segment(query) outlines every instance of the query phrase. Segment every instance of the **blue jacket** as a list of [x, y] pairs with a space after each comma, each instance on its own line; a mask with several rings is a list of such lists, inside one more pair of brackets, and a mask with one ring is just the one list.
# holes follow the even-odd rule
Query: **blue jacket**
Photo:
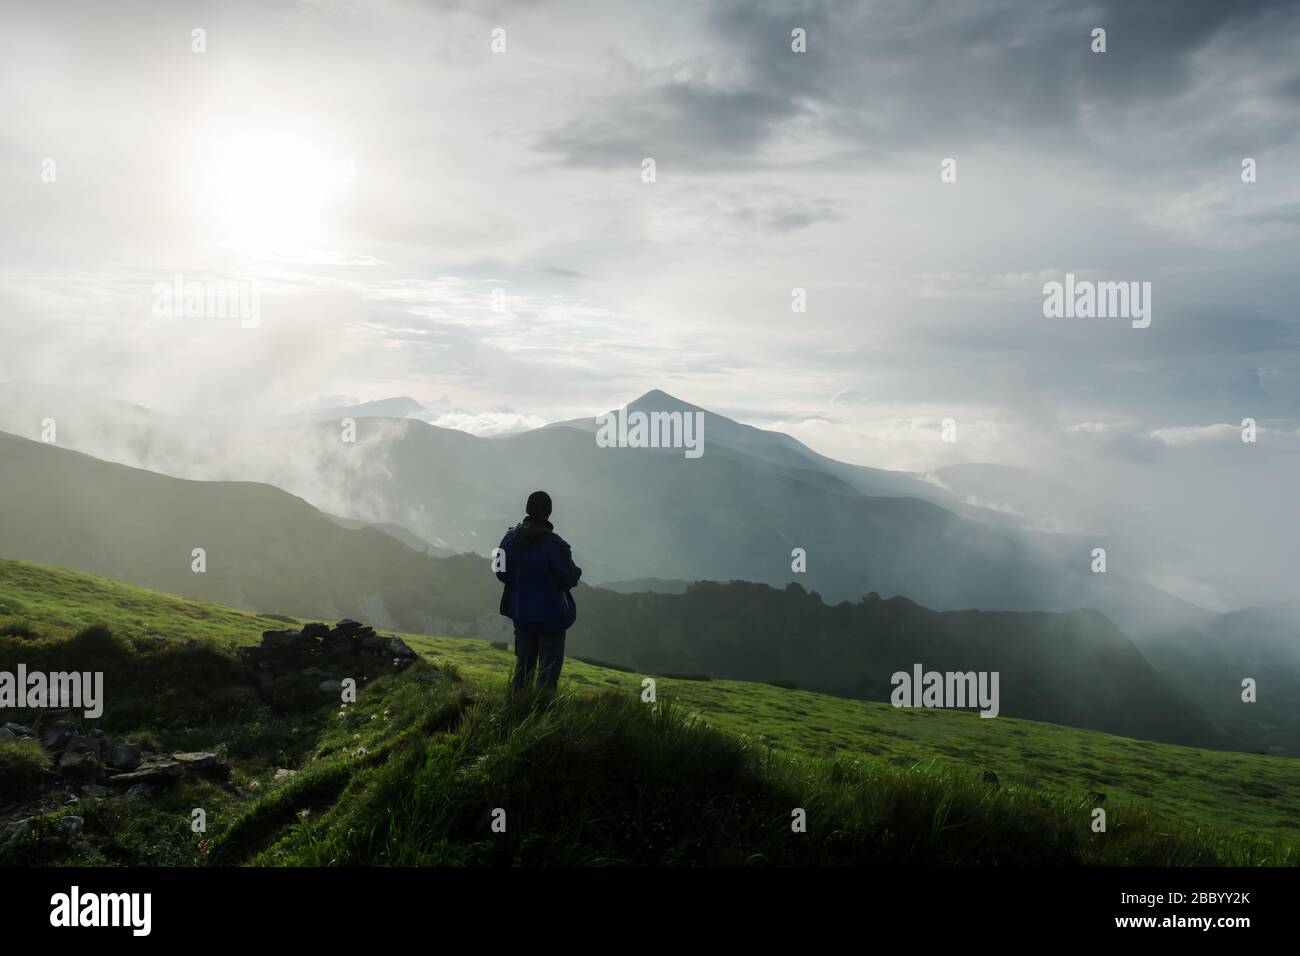
[[565, 630], [576, 620], [576, 606], [569, 592], [577, 586], [582, 571], [573, 562], [570, 546], [554, 531], [550, 521], [526, 517], [523, 522], [507, 532], [499, 545], [504, 554], [504, 571], [496, 571], [496, 577], [505, 584], [499, 613], [510, 618], [516, 626], [550, 630]]

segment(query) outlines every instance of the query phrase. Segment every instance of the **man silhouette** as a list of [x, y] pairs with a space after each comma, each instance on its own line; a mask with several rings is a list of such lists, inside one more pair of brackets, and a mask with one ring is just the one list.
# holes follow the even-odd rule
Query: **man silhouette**
[[535, 674], [539, 685], [550, 693], [556, 689], [563, 661], [565, 632], [576, 620], [576, 606], [569, 592], [577, 586], [582, 571], [573, 562], [570, 546], [555, 532], [549, 519], [553, 502], [545, 491], [537, 491], [528, 496], [524, 521], [507, 532], [500, 544], [503, 568], [495, 573], [504, 586], [499, 612], [514, 622], [516, 664], [512, 686], [517, 690], [532, 682]]

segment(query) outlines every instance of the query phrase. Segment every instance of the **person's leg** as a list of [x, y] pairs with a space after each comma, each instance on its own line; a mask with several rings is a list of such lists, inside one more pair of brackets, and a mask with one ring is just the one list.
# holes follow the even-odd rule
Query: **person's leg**
[[515, 690], [521, 689], [531, 683], [538, 665], [539, 647], [539, 636], [536, 631], [523, 628], [515, 628], [515, 646], [516, 664], [512, 685]]
[[543, 633], [539, 639], [539, 685], [551, 691], [556, 690], [563, 663], [565, 640], [565, 631]]

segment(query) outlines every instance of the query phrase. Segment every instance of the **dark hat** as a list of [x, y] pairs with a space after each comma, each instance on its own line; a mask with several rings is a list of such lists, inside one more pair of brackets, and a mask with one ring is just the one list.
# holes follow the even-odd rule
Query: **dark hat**
[[552, 501], [549, 495], [544, 491], [535, 491], [528, 497], [526, 507], [526, 514], [531, 517], [548, 518], [552, 511]]

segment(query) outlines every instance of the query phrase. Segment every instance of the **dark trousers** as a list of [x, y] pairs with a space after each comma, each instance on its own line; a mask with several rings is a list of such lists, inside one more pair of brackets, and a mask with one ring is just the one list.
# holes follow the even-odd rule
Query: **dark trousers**
[[528, 627], [515, 627], [515, 644], [516, 666], [513, 679], [513, 689], [520, 689], [531, 683], [536, 675], [538, 686], [553, 692], [557, 686], [564, 657], [565, 631], [545, 630]]

